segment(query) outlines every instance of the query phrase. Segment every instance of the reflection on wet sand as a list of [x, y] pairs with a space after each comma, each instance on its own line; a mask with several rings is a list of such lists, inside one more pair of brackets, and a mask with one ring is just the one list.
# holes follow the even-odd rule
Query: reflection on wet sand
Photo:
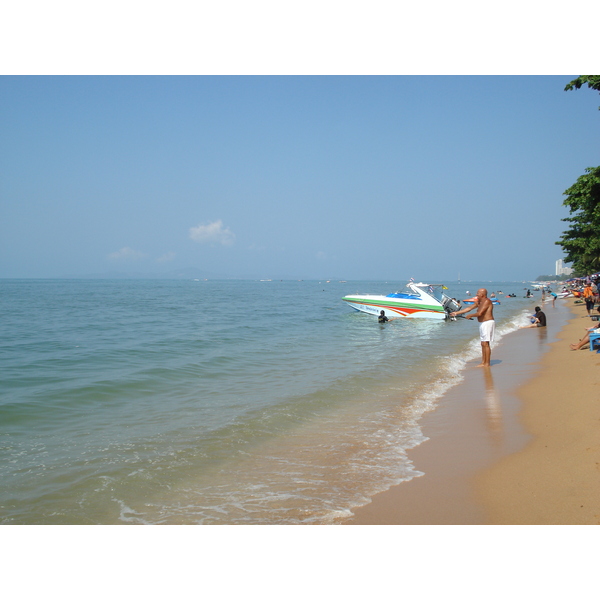
[[540, 327], [537, 329], [538, 335], [538, 339], [540, 350], [544, 350], [547, 343], [548, 337], [548, 331], [547, 327]]
[[492, 441], [497, 445], [501, 444], [503, 437], [502, 407], [499, 395], [494, 385], [492, 370], [486, 367], [483, 371], [485, 383], [485, 401], [486, 407], [487, 425]]

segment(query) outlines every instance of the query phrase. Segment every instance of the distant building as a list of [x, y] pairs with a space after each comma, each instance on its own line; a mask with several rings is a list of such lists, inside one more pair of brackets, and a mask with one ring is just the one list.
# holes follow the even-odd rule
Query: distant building
[[559, 276], [562, 275], [570, 275], [573, 273], [573, 269], [569, 267], [565, 267], [563, 261], [563, 259], [560, 259], [556, 261], [556, 266], [555, 275]]

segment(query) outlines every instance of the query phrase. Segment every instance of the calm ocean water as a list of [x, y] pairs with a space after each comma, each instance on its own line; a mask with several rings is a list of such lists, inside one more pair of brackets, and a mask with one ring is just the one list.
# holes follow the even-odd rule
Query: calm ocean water
[[[433, 408], [443, 392], [460, 381], [466, 361], [480, 356], [477, 323], [469, 321], [445, 322], [402, 319], [380, 326], [373, 317], [352, 311], [340, 298], [348, 293], [386, 293], [404, 289], [405, 282], [97, 280], [0, 280], [0, 523], [72, 524], [119, 523], [339, 523], [373, 494], [420, 474], [406, 457], [406, 450], [424, 441], [418, 418]], [[525, 283], [448, 284], [450, 295], [462, 299], [483, 285], [491, 291], [518, 294], [495, 308], [498, 341], [527, 321], [536, 300], [523, 299]]]

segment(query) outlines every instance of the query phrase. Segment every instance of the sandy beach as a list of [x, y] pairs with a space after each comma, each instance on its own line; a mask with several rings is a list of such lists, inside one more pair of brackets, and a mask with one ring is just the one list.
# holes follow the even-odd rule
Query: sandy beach
[[600, 356], [588, 349], [573, 352], [568, 344], [578, 341], [592, 324], [583, 306], [569, 299], [543, 306], [548, 318], [548, 328], [518, 330], [492, 349], [492, 369], [474, 368], [478, 361], [468, 364], [463, 382], [450, 390], [440, 401], [438, 409], [425, 416], [422, 422], [424, 434], [430, 439], [408, 453], [415, 465], [424, 475], [375, 496], [370, 504], [356, 509], [352, 524], [600, 524], [600, 376]]

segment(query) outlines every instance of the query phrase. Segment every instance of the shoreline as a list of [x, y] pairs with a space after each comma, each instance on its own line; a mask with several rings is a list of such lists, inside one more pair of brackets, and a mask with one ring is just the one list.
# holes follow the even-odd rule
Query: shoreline
[[520, 418], [527, 430], [531, 432], [533, 439], [522, 451], [506, 457], [478, 476], [476, 482], [478, 499], [486, 509], [486, 521], [491, 524], [588, 525], [600, 523], [600, 356], [588, 348], [572, 351], [569, 344], [578, 341], [592, 324], [583, 305], [575, 305], [571, 302], [572, 317], [558, 335], [558, 340], [543, 357], [540, 374], [525, 384], [519, 391], [524, 403]]
[[[469, 362], [462, 382], [450, 390], [441, 398], [437, 408], [422, 418], [421, 427], [428, 440], [407, 453], [417, 468], [425, 474], [374, 496], [369, 504], [355, 508], [347, 524], [474, 524], [513, 523], [597, 523], [600, 519], [600, 501], [592, 499], [594, 493], [600, 499], [600, 486], [588, 485], [584, 480], [598, 475], [600, 456], [597, 434], [600, 401], [591, 399], [598, 395], [598, 384], [594, 384], [594, 367], [600, 360], [588, 350], [570, 351], [569, 343], [581, 338], [585, 326], [592, 326], [583, 306], [574, 304], [572, 298], [543, 305], [549, 321], [547, 328], [518, 330], [507, 336], [492, 351], [492, 369], [474, 368], [478, 360]], [[582, 381], [586, 387], [585, 417], [571, 417], [578, 423], [576, 437], [587, 431], [590, 460], [580, 470], [563, 463], [542, 481], [530, 474], [541, 471], [541, 464], [545, 459], [537, 446], [549, 446], [543, 432], [553, 431], [555, 438], [571, 407], [563, 402], [563, 389], [580, 389]], [[559, 513], [557, 507], [564, 505], [565, 481], [573, 471], [578, 471], [578, 486], [590, 490], [585, 503], [590, 509], [582, 522], [573, 512]], [[554, 477], [552, 515], [538, 510], [539, 496], [534, 485], [517, 490], [518, 482], [538, 481], [538, 485], [549, 485], [548, 478]], [[563, 449], [559, 438], [553, 440], [556, 461]], [[579, 455], [575, 452], [567, 461], [576, 462]], [[594, 457], [596, 470], [590, 472]], [[546, 515], [536, 519], [535, 514]]]

